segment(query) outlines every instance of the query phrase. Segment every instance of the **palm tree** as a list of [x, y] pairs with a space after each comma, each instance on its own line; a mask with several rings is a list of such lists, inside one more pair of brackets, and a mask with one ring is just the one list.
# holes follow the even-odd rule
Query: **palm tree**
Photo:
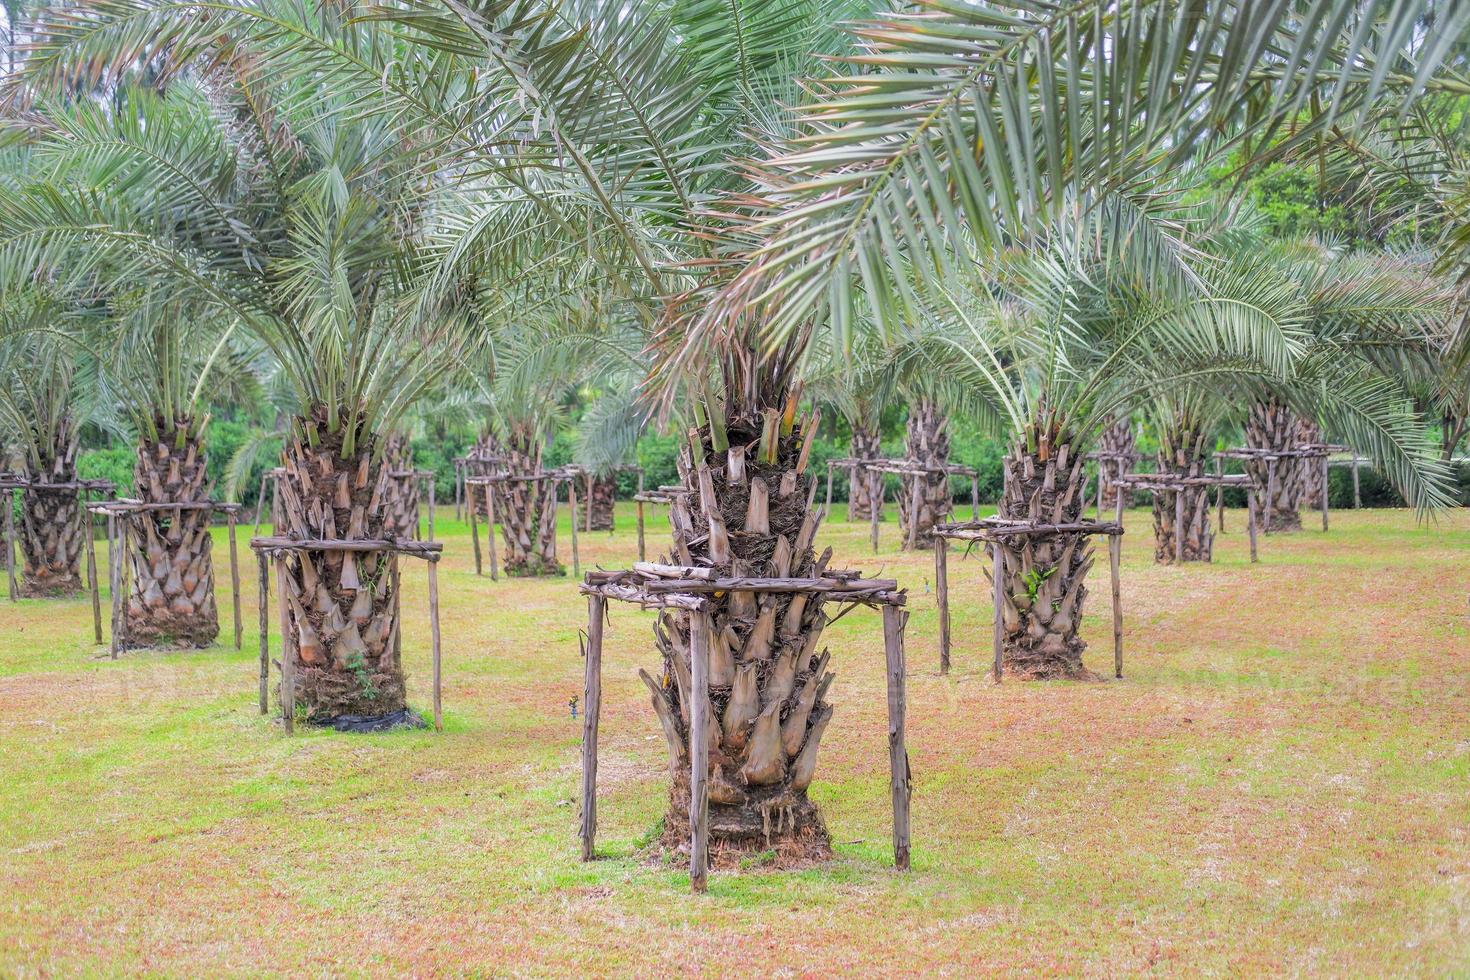
[[[214, 9], [207, 30], [184, 11], [145, 3], [110, 6], [88, 21], [50, 20], [21, 76], [38, 105], [57, 81], [113, 82], [128, 75], [136, 50], [152, 51], [167, 95], [126, 90], [139, 124], [119, 138], [98, 138], [76, 125], [58, 135], [50, 151], [96, 174], [84, 193], [63, 188], [0, 199], [0, 254], [71, 247], [105, 256], [117, 278], [212, 309], [270, 348], [295, 394], [276, 490], [288, 537], [380, 540], [387, 536], [390, 467], [382, 435], [479, 335], [469, 299], [516, 275], [519, 224], [481, 207], [481, 245], [473, 268], [456, 254], [458, 203], [521, 200], [486, 159], [472, 181], [443, 180], [435, 126], [444, 124], [441, 95], [420, 82], [411, 89], [425, 110], [414, 117], [383, 110], [382, 91], [407, 92], [396, 72], [422, 72], [432, 57], [397, 43], [390, 28], [279, 3]], [[299, 701], [314, 719], [356, 715], [395, 720], [405, 707], [405, 679], [394, 641], [399, 619], [393, 559], [385, 553], [294, 551], [285, 560], [282, 584]], [[126, 198], [106, 176], [120, 168], [148, 194]], [[83, 101], [46, 113], [78, 120], [104, 109]], [[503, 103], [499, 123], [525, 118]]]

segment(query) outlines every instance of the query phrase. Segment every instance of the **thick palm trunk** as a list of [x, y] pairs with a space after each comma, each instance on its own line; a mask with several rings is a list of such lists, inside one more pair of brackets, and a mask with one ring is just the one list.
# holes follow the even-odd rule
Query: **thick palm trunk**
[[[467, 455], [465, 476], [478, 477], [497, 475], [505, 471], [503, 461], [504, 451], [499, 441], [493, 433], [487, 432], [480, 435]], [[481, 519], [487, 519], [487, 506], [485, 493], [477, 491], [473, 494], [477, 516]]]
[[[864, 471], [859, 470], [849, 486], [851, 520], [858, 522], [870, 522], [875, 506], [879, 512], [879, 521], [884, 520], [879, 495], [874, 493], [873, 482]], [[876, 428], [870, 430], [855, 426], [850, 443], [850, 457], [856, 459], [871, 460], [880, 458], [882, 452], [880, 435]]]
[[[1093, 563], [1092, 548], [1085, 536], [1074, 533], [1059, 533], [1048, 537], [1008, 536], [1002, 544], [988, 546], [993, 557], [995, 546], [1003, 548], [1006, 572], [1003, 593], [1003, 670], [1026, 679], [1096, 678], [1081, 662], [1087, 644], [1077, 635], [1087, 593], [1085, 578]], [[1028, 450], [1027, 441], [1015, 442], [1005, 459], [1006, 483], [998, 515], [1005, 518], [1057, 524], [1074, 523], [1082, 518], [1086, 481], [1083, 454], [1067, 443], [1055, 447], [1056, 437], [1031, 442], [1037, 448]]]
[[[1275, 461], [1274, 486], [1269, 465], [1264, 461], [1248, 461], [1245, 468], [1252, 478], [1263, 509], [1260, 519], [1266, 533], [1297, 531], [1301, 528], [1300, 508], [1303, 496], [1302, 468], [1296, 459], [1286, 458]], [[1248, 448], [1288, 451], [1295, 447], [1299, 431], [1299, 419], [1285, 404], [1273, 399], [1251, 405], [1245, 428]]]
[[[899, 510], [902, 547], [924, 550], [932, 549], [934, 541], [933, 528], [949, 516], [953, 506], [948, 476], [945, 472], [904, 477], [899, 502]], [[911, 412], [907, 428], [906, 452], [908, 459], [924, 467], [943, 467], [949, 463], [949, 441], [946, 419], [932, 399], [921, 399]]]
[[589, 474], [583, 479], [577, 500], [577, 519], [581, 528], [591, 531], [610, 531], [614, 529], [614, 516], [616, 493], [616, 481], [612, 476], [595, 477]]
[[[709, 666], [711, 734], [707, 745], [711, 763], [709, 825], [712, 858], [771, 847], [783, 860], [829, 857], [830, 844], [820, 813], [806, 795], [815, 770], [818, 748], [833, 710], [824, 697], [832, 681], [827, 650], [817, 650], [827, 618], [820, 602], [793, 594], [737, 592], [713, 597]], [[760, 419], [728, 419], [729, 453], [711, 450], [707, 431], [700, 443], [697, 465], [681, 454], [682, 484], [691, 491], [689, 510], [676, 504], [674, 562], [712, 565], [722, 575], [810, 577], [824, 567], [830, 552], [816, 560], [811, 547], [819, 517], [810, 506], [816, 482], [809, 473], [797, 473], [802, 434], [799, 429], [779, 439], [774, 462], [759, 459]], [[664, 659], [658, 680], [643, 671], [669, 744], [672, 783], [663, 841], [672, 849], [687, 847], [691, 747], [689, 743], [689, 612], [668, 611], [654, 629]], [[712, 516], [702, 512], [703, 500], [718, 503]]]
[[[398, 655], [399, 600], [393, 558], [384, 552], [296, 551], [285, 558], [284, 601], [296, 664], [296, 694], [314, 721], [327, 722], [347, 716], [364, 716], [388, 723], [405, 709], [405, 678]], [[373, 458], [371, 439], [344, 458], [340, 434], [328, 432], [325, 411], [318, 409], [311, 417], [297, 420], [283, 456], [285, 473], [278, 482], [280, 508], [288, 535], [302, 539], [383, 539], [387, 530], [385, 501], [391, 481], [387, 460]]]
[[[496, 485], [496, 515], [499, 520], [504, 544], [506, 572], [514, 576], [556, 576], [566, 573], [556, 554], [556, 513], [557, 481], [549, 479], [507, 481]], [[506, 451], [508, 474], [518, 477], [539, 476], [546, 474], [541, 465], [541, 446], [531, 429], [512, 430]]]
[[[1174, 563], [1179, 556], [1177, 534], [1183, 533], [1183, 562], [1211, 561], [1213, 537], [1208, 486], [1200, 485], [1179, 491], [1154, 493], [1153, 510], [1156, 563]], [[1163, 433], [1157, 459], [1157, 472], [1172, 476], [1207, 477], [1206, 435], [1197, 425], [1176, 419]], [[1183, 493], [1183, 524], [1178, 526], [1177, 497]]]
[[[1103, 431], [1099, 443], [1099, 452], [1109, 455], [1134, 455], [1136, 448], [1136, 438], [1131, 418], [1123, 417]], [[1115, 487], [1114, 481], [1119, 474], [1126, 475], [1131, 469], [1131, 464], [1117, 459], [1101, 459], [1098, 466], [1103, 513], [1116, 511], [1117, 495], [1120, 491]]]
[[[1297, 461], [1302, 483], [1302, 504], [1310, 510], [1319, 510], [1322, 503], [1322, 494], [1326, 491], [1320, 459]], [[1296, 436], [1294, 445], [1298, 447], [1323, 443], [1320, 427], [1311, 419], [1299, 418]]]
[[[129, 555], [132, 589], [127, 601], [125, 644], [130, 648], [207, 647], [215, 640], [219, 631], [209, 530], [211, 514], [209, 510], [143, 511], [131, 517], [132, 547]], [[134, 478], [135, 491], [142, 501], [152, 504], [193, 503], [209, 500], [210, 489], [204, 447], [191, 418], [157, 421], [158, 440], [143, 439], [139, 446]]]
[[20, 595], [27, 597], [64, 597], [80, 593], [84, 586], [80, 565], [86, 527], [78, 493], [75, 489], [47, 490], [34, 485], [69, 483], [77, 481], [76, 460], [79, 444], [77, 426], [68, 418], [60, 425], [38, 466], [33, 459], [27, 462], [22, 473], [34, 486], [21, 492], [21, 523], [17, 530], [23, 566], [23, 578], [19, 585]]
[[384, 521], [386, 538], [409, 540], [415, 539], [418, 523], [418, 483], [412, 476], [402, 476], [397, 474], [412, 474], [414, 467], [414, 457], [408, 436], [401, 433], [394, 433], [386, 437], [384, 455], [390, 478], [384, 501], [385, 516]]

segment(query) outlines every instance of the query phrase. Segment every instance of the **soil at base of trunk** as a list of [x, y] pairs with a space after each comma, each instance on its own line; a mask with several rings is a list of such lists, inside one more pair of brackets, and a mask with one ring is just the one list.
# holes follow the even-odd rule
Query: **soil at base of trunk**
[[[816, 769], [818, 747], [833, 712], [824, 698], [832, 682], [829, 651], [817, 649], [827, 618], [822, 603], [793, 593], [734, 592], [713, 597], [708, 613], [710, 738], [704, 747], [710, 761], [710, 846], [713, 859], [734, 862], [749, 854], [774, 851], [778, 861], [814, 861], [830, 856], [830, 842], [819, 812], [806, 795]], [[811, 505], [817, 482], [809, 472], [797, 472], [803, 435], [800, 425], [777, 442], [774, 462], [758, 459], [762, 417], [727, 419], [729, 452], [712, 451], [708, 432], [701, 433], [697, 457], [685, 449], [679, 456], [680, 475], [691, 496], [673, 504], [674, 563], [709, 565], [728, 575], [760, 577], [810, 577], [826, 567], [831, 551], [814, 558], [812, 547], [819, 517]], [[655, 640], [663, 656], [658, 677], [640, 670], [667, 741], [672, 779], [663, 837], [666, 848], [687, 850], [690, 760], [698, 756], [690, 744], [690, 633], [694, 612], [666, 610], [655, 624]]]

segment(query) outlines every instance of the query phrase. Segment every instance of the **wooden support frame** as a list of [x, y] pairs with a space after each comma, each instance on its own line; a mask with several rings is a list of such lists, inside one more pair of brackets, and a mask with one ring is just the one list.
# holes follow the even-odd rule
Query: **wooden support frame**
[[[941, 541], [956, 540], [971, 546], [979, 541], [987, 544], [992, 560], [993, 645], [992, 681], [1002, 683], [1004, 635], [1003, 612], [1006, 559], [1000, 541], [1011, 536], [1047, 536], [1063, 533], [1109, 536], [1109, 540], [1114, 622], [1115, 676], [1122, 677], [1122, 616], [1120, 600], [1119, 562], [1115, 553], [1124, 530], [1122, 522], [1123, 496], [1117, 497], [1117, 514], [1113, 522], [1082, 521], [1062, 523], [1048, 523], [990, 517], [978, 521], [940, 524], [934, 528], [937, 551]], [[940, 623], [940, 674], [947, 674], [951, 664], [948, 627], [949, 613], [948, 578], [946, 566], [945, 587], [936, 591]]]
[[435, 731], [442, 731], [442, 642], [439, 615], [437, 564], [442, 556], [442, 544], [431, 541], [372, 539], [307, 540], [276, 536], [252, 538], [249, 544], [257, 556], [259, 567], [260, 645], [259, 692], [261, 714], [269, 714], [268, 697], [270, 655], [268, 623], [269, 585], [266, 563], [270, 561], [275, 570], [281, 640], [279, 710], [286, 735], [294, 732], [295, 680], [295, 660], [286, 594], [286, 556], [291, 552], [384, 552], [389, 556], [395, 595], [399, 597], [400, 611], [394, 624], [392, 641], [397, 658], [402, 611], [401, 591], [399, 587], [397, 560], [400, 554], [422, 559], [428, 564], [428, 606], [431, 634], [431, 705]]
[[[243, 626], [236, 524], [243, 505], [207, 500], [182, 503], [151, 503], [127, 498], [84, 504], [84, 513], [105, 515], [108, 523], [109, 561], [111, 601], [111, 634], [109, 652], [112, 659], [117, 659], [127, 640], [125, 605], [129, 581], [126, 574], [132, 521], [142, 515], [160, 512], [206, 511], [224, 513], [226, 520], [235, 650], [243, 650]], [[94, 546], [89, 525], [87, 539], [95, 639], [102, 642], [99, 584], [95, 566]]]
[[[1274, 506], [1276, 483], [1276, 467], [1279, 460], [1296, 460], [1307, 466], [1313, 460], [1320, 460], [1322, 487], [1320, 507], [1324, 533], [1329, 529], [1329, 495], [1328, 476], [1330, 466], [1335, 462], [1351, 464], [1354, 472], [1355, 507], [1361, 504], [1358, 487], [1357, 470], [1360, 459], [1355, 452], [1348, 460], [1334, 460], [1330, 458], [1333, 453], [1349, 451], [1346, 446], [1324, 443], [1309, 443], [1290, 449], [1279, 450], [1262, 448], [1240, 447], [1216, 452], [1217, 458], [1230, 458], [1245, 461], [1265, 462], [1267, 470], [1266, 499], [1260, 506], [1260, 519], [1265, 526], [1264, 530], [1269, 533], [1270, 510]], [[1253, 561], [1255, 552], [1252, 547]]]
[[[711, 631], [706, 596], [725, 591], [792, 592], [850, 604], [874, 605], [882, 608], [888, 696], [888, 732], [895, 868], [909, 870], [911, 780], [905, 743], [905, 666], [903, 640], [907, 618], [906, 599], [894, 580], [865, 580], [858, 572], [827, 570], [821, 578], [771, 578], [721, 577], [711, 568], [641, 562], [632, 569], [618, 571], [590, 570], [579, 590], [588, 597], [588, 625], [582, 649], [584, 668], [582, 765], [579, 834], [581, 861], [592, 861], [596, 854], [598, 739], [602, 694], [601, 657], [608, 600], [624, 601], [646, 608], [678, 608], [691, 612], [691, 689], [708, 691], [708, 659]], [[690, 840], [690, 880], [693, 893], [705, 893], [708, 879], [708, 755], [701, 769], [691, 758]], [[693, 697], [690, 718], [691, 744], [704, 746], [707, 698]]]
[[[499, 576], [497, 543], [495, 538], [496, 510], [495, 486], [500, 483], [553, 481], [550, 494], [553, 510], [560, 511], [560, 492], [555, 483], [561, 481], [568, 482], [572, 514], [571, 531], [574, 569], [579, 569], [578, 539], [575, 515], [575, 499], [574, 478], [561, 470], [528, 476], [499, 475], [486, 477], [469, 477], [464, 480], [466, 496], [469, 501], [471, 534], [477, 577], [483, 574], [482, 560], [472, 487], [481, 486], [485, 494], [486, 504], [486, 531], [491, 581], [498, 581]], [[552, 555], [556, 555], [557, 537], [553, 526]]]
[[[16, 549], [21, 545], [15, 534], [14, 514], [16, 492], [75, 492], [79, 506], [79, 521], [84, 525], [82, 530], [88, 546], [87, 587], [95, 596], [98, 586], [92, 537], [93, 532], [88, 515], [89, 507], [97, 501], [88, 502], [88, 494], [101, 493], [113, 497], [116, 485], [107, 480], [78, 480], [50, 483], [35, 481], [28, 478], [7, 473], [0, 476], [0, 491], [4, 491], [3, 516], [6, 547], [5, 561], [10, 601], [18, 601], [19, 593], [15, 562]], [[95, 628], [100, 642], [100, 623]], [[94, 623], [98, 620], [101, 612], [95, 612]]]
[[[1242, 474], [1223, 475], [1221, 459], [1216, 457], [1216, 475], [1189, 476], [1175, 473], [1142, 473], [1116, 478], [1115, 484], [1128, 492], [1145, 491], [1157, 497], [1161, 493], [1173, 493], [1175, 514], [1175, 565], [1183, 565], [1183, 536], [1177, 529], [1183, 526], [1183, 494], [1179, 491], [1193, 487], [1207, 488], [1213, 485], [1216, 489], [1216, 505], [1219, 511], [1218, 521], [1223, 531], [1224, 519], [1223, 490], [1230, 486], [1242, 487], [1249, 493], [1253, 484], [1250, 476]], [[1254, 525], [1254, 513], [1248, 514], [1248, 520]], [[1121, 523], [1121, 509], [1114, 521]]]

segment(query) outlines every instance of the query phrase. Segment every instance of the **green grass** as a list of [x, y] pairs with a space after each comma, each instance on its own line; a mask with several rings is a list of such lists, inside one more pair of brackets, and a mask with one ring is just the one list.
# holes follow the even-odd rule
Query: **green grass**
[[[912, 873], [891, 870], [882, 640], [877, 614], [858, 610], [830, 629], [836, 710], [813, 790], [836, 844], [836, 860], [818, 869], [715, 873], [708, 897], [690, 898], [686, 868], [651, 860], [646, 849], [664, 809], [665, 751], [636, 670], [654, 663], [647, 612], [616, 606], [607, 635], [597, 862], [578, 863], [576, 834], [580, 731], [566, 704], [582, 685], [577, 639], [587, 608], [570, 581], [475, 578], [466, 524], [441, 519], [445, 731], [358, 736], [300, 730], [290, 739], [256, 711], [254, 561], [245, 551], [245, 650], [129, 654], [114, 663], [92, 642], [89, 600], [0, 602], [0, 891], [0, 973], [538, 973], [985, 971], [1353, 974], [1462, 973], [1470, 968], [1470, 636], [1470, 521], [1463, 512], [1421, 529], [1406, 511], [1334, 512], [1332, 532], [1262, 538], [1260, 565], [1248, 564], [1242, 514], [1232, 512], [1213, 567], [1155, 567], [1145, 512], [1130, 512], [1124, 548], [1125, 680], [1096, 684], [989, 684], [990, 614], [981, 560], [950, 558], [955, 669], [938, 677], [932, 555], [899, 555], [896, 524], [884, 524], [881, 555], [868, 552], [866, 525], [832, 524], [821, 533], [841, 564], [896, 576], [910, 590], [908, 743], [914, 776]], [[428, 639], [422, 571], [407, 570], [404, 649], [413, 703], [428, 708]], [[583, 566], [622, 567], [636, 557], [630, 504], [619, 504], [619, 532], [580, 536]], [[1099, 569], [1084, 627], [1094, 668], [1111, 662], [1106, 579]], [[650, 546], [663, 539], [663, 515], [650, 522]], [[228, 581], [221, 534], [217, 570]]]

